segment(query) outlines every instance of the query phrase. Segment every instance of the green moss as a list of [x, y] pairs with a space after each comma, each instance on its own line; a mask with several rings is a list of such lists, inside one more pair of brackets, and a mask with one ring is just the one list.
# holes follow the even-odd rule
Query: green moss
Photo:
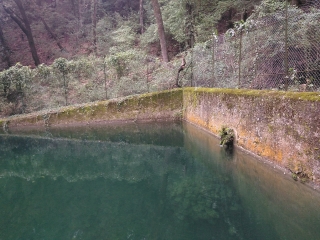
[[274, 126], [269, 124], [268, 125], [268, 130], [270, 133], [274, 132]]
[[183, 117], [183, 112], [181, 109], [179, 112], [178, 110], [175, 114], [174, 118], [177, 120], [181, 120]]
[[172, 91], [168, 91], [144, 94], [131, 96], [123, 98], [116, 99], [105, 101], [101, 101], [90, 104], [86, 104], [78, 107], [67, 107], [61, 108], [59, 112], [56, 113], [56, 119], [60, 122], [65, 120], [80, 121], [87, 121], [101, 119], [107, 120], [134, 119], [137, 115], [137, 111], [141, 111], [153, 114], [154, 113], [158, 113], [160, 111], [169, 110], [182, 109], [182, 98], [183, 100], [182, 90], [174, 90]]
[[298, 178], [297, 174], [293, 173], [292, 172], [292, 176], [293, 180], [297, 181], [298, 179]]
[[10, 122], [8, 119], [7, 121], [3, 121], [2, 126], [2, 130], [5, 132], [7, 132], [9, 127]]
[[308, 156], [312, 156], [313, 154], [312, 150], [310, 149], [305, 149], [304, 152], [304, 154]]
[[189, 97], [188, 102], [192, 104], [191, 105], [192, 107], [196, 107], [198, 103], [198, 97], [196, 92], [190, 92], [188, 97], [188, 99]]
[[281, 91], [263, 90], [259, 90], [237, 89], [231, 89], [209, 88], [193, 88], [189, 87], [184, 89], [185, 92], [202, 92], [220, 94], [227, 94], [239, 96], [250, 97], [260, 97], [283, 98], [295, 100], [307, 101], [318, 102], [320, 101], [320, 97], [319, 93], [315, 92], [287, 92]]
[[229, 110], [234, 108], [234, 104], [230, 102], [225, 103], [227, 104], [227, 107]]
[[[64, 107], [56, 112], [51, 112], [50, 123], [68, 121], [88, 121], [96, 119], [113, 120], [124, 118], [133, 118], [137, 116], [137, 112], [155, 114], [161, 111], [173, 111], [177, 109], [177, 115], [181, 118], [183, 107], [183, 99], [188, 102], [188, 106], [196, 107], [199, 103], [200, 97], [205, 99], [211, 95], [215, 95], [225, 102], [227, 109], [233, 109], [241, 99], [250, 99], [254, 108], [263, 98], [267, 107], [263, 109], [264, 113], [267, 118], [271, 118], [272, 114], [276, 114], [275, 110], [279, 104], [281, 105], [284, 99], [295, 101], [310, 100], [317, 103], [320, 99], [319, 93], [301, 93], [274, 91], [260, 90], [228, 89], [206, 88], [182, 88], [164, 91], [131, 96], [123, 98], [86, 104], [76, 107], [72, 106]], [[43, 113], [28, 118], [23, 116], [19, 118], [11, 117], [12, 121], [27, 122], [31, 124], [44, 120]], [[301, 138], [297, 132], [290, 129], [286, 129], [286, 133], [297, 138]], [[268, 124], [268, 131], [274, 132], [273, 126]], [[0, 123], [2, 126], [7, 119], [1, 119]]]

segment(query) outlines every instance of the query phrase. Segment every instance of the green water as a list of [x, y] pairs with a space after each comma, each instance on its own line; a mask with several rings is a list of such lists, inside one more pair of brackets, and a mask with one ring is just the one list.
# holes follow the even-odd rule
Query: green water
[[309, 187], [293, 180], [281, 171], [236, 149], [232, 154], [219, 147], [219, 140], [189, 124], [165, 123], [138, 124], [64, 128], [41, 131], [22, 131], [0, 136], [0, 240], [19, 239], [43, 239], [47, 240], [82, 239], [122, 239], [141, 240], [145, 239], [182, 240], [211, 240], [238, 239], [251, 240], [302, 239], [315, 240], [320, 239], [320, 194]]

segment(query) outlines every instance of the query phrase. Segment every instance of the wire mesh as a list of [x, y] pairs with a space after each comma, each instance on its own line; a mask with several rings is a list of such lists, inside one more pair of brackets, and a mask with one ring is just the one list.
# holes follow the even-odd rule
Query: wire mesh
[[320, 21], [320, 2], [315, 0], [310, 0], [299, 6], [289, 4], [284, 1], [278, 1], [284, 6], [274, 13], [266, 14], [262, 17], [257, 15], [248, 19], [247, 22], [239, 22], [237, 27], [228, 30], [224, 35], [214, 36], [212, 40], [204, 44], [197, 45], [194, 49], [192, 63], [193, 61], [193, 81], [195, 86], [226, 88], [273, 89], [296, 91], [320, 91], [320, 30], [318, 26]]

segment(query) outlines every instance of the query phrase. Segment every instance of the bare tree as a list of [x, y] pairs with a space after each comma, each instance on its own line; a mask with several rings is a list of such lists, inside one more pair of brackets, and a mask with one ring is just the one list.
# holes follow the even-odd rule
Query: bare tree
[[43, 24], [44, 24], [45, 28], [53, 39], [56, 41], [57, 45], [60, 49], [62, 51], [66, 50], [62, 47], [62, 46], [58, 38], [57, 39], [57, 35], [53, 33], [53, 32], [46, 22], [41, 16], [40, 19]]
[[93, 50], [95, 55], [97, 55], [97, 38], [96, 33], [97, 17], [97, 0], [92, 0], [92, 25], [93, 41]]
[[193, 4], [187, 2], [186, 5], [186, 11], [187, 15], [186, 20], [186, 29], [187, 45], [189, 48], [193, 48], [194, 46], [195, 41], [194, 30], [194, 13], [194, 8]]
[[144, 32], [144, 11], [143, 4], [143, 0], [140, 0], [139, 10], [140, 20], [141, 34], [145, 33]]
[[158, 0], [152, 0], [152, 3], [155, 16], [158, 28], [158, 31], [160, 43], [162, 56], [164, 62], [169, 62], [167, 46], [165, 34], [164, 28], [161, 11], [160, 6]]
[[54, 8], [56, 8], [57, 4], [57, 0], [52, 0], [51, 3], [53, 5], [50, 5]]
[[40, 63], [40, 62], [35, 45], [34, 39], [32, 33], [32, 32], [29, 21], [24, 8], [22, 4], [21, 0], [14, 0], [17, 6], [21, 16], [17, 15], [11, 8], [7, 8], [4, 4], [3, 6], [5, 11], [8, 13], [12, 20], [14, 20], [25, 34], [27, 38], [31, 52], [35, 64], [37, 67]]
[[5, 39], [1, 25], [2, 25], [1, 20], [0, 18], [0, 42], [3, 48], [3, 61], [7, 63], [7, 66], [8, 68], [11, 67], [10, 56], [10, 50], [7, 44], [7, 41]]
[[73, 13], [75, 16], [76, 18], [78, 15], [77, 9], [78, 11], [77, 2], [76, 4], [75, 0], [71, 0], [71, 4], [73, 12]]

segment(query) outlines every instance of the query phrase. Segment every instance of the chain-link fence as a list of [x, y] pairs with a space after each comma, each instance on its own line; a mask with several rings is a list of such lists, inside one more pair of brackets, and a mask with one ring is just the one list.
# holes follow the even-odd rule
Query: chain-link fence
[[128, 51], [106, 57], [87, 57], [71, 60], [60, 58], [56, 59], [52, 65], [41, 64], [36, 68], [31, 68], [27, 66], [23, 66], [19, 63], [6, 70], [0, 72], [0, 117], [3, 116], [25, 113], [64, 106], [128, 96], [129, 95], [146, 93], [171, 89], [175, 81], [176, 72], [178, 61], [171, 64], [163, 64], [160, 59], [146, 55], [141, 52], [133, 50]]
[[320, 91], [320, 2], [316, 0], [311, 0], [298, 7], [290, 4], [285, 1], [278, 1], [278, 11], [268, 13], [267, 9], [258, 9], [246, 22], [240, 21], [235, 24], [235, 28], [228, 30], [224, 35], [216, 36], [214, 35], [212, 40], [205, 43], [196, 45], [191, 56], [188, 60], [192, 62], [192, 74], [188, 77], [192, 78], [190, 85], [206, 87], [229, 88], [268, 89], [277, 89], [295, 91]]

